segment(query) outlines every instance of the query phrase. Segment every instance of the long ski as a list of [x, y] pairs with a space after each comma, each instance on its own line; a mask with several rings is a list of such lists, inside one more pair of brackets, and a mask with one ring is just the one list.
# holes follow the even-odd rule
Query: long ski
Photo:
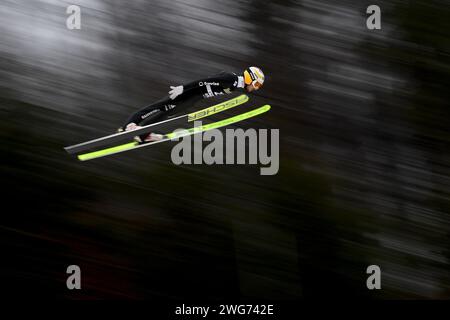
[[79, 155], [78, 156], [79, 161], [86, 161], [127, 151], [148, 146], [182, 137], [199, 133], [233, 124], [259, 115], [270, 110], [271, 106], [269, 105], [265, 105], [258, 108], [232, 117], [219, 121], [187, 129], [175, 131], [164, 135], [162, 140], [151, 142], [141, 144], [137, 142], [131, 142], [117, 146], [104, 149]]
[[177, 120], [185, 119], [190, 122], [207, 117], [232, 108], [247, 102], [249, 99], [247, 95], [244, 94], [239, 96], [207, 108], [194, 112], [169, 119], [159, 122], [151, 124], [135, 130], [122, 132], [102, 137], [75, 145], [70, 146], [63, 148], [70, 154], [74, 154], [98, 147], [124, 140], [134, 138], [132, 137], [148, 133], [157, 127]]

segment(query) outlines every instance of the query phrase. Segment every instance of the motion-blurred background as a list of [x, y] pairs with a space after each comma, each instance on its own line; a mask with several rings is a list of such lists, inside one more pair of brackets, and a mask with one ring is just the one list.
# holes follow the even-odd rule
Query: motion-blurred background
[[[417, 298], [450, 299], [449, 250], [450, 222], [450, 129], [450, 6], [448, 1], [369, 1], [279, 0], [275, 1], [147, 0], [2, 0], [0, 4], [0, 79], [2, 212], [0, 221], [1, 291], [11, 297], [87, 299], [118, 298], [142, 299], [243, 298], [296, 299], [304, 297]], [[173, 142], [88, 162], [79, 162], [67, 155], [62, 147], [111, 133], [134, 111], [166, 95], [170, 85], [177, 85], [224, 70], [238, 72], [250, 65], [260, 66], [267, 75], [265, 87], [250, 99], [254, 107], [267, 103], [273, 107], [269, 113], [240, 127], [280, 128], [280, 172], [274, 176], [259, 176], [259, 166], [175, 166], [169, 158]], [[82, 267], [82, 291], [66, 290], [66, 267], [74, 263]], [[366, 26], [366, 7], [372, 3], [381, 6], [383, 29], [370, 31]], [[382, 290], [370, 291], [366, 289], [366, 266], [378, 264], [382, 272]], [[81, 6], [81, 30], [66, 29], [66, 7], [72, 4]]]

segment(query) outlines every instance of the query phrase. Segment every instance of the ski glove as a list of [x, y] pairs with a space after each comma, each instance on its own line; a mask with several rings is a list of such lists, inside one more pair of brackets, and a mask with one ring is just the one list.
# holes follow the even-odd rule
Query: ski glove
[[170, 99], [174, 100], [176, 97], [183, 93], [184, 89], [183, 86], [170, 86], [171, 90], [169, 92]]

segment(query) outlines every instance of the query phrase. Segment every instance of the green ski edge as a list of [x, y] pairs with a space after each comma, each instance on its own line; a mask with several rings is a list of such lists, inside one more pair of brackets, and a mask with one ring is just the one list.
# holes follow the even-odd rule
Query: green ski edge
[[148, 143], [140, 144], [137, 142], [132, 142], [109, 148], [84, 154], [78, 155], [78, 160], [84, 161], [102, 157], [122, 152], [163, 142], [175, 139], [218, 128], [233, 124], [259, 115], [270, 110], [271, 106], [269, 105], [265, 105], [258, 108], [223, 120], [200, 126], [188, 129], [177, 130], [171, 133], [165, 135], [164, 139], [157, 141]]

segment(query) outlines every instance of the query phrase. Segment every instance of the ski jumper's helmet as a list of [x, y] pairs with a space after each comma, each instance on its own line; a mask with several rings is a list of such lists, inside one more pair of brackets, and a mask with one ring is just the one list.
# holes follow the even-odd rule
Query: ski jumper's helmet
[[246, 85], [254, 84], [253, 85], [254, 87], [258, 89], [263, 85], [265, 79], [264, 74], [260, 68], [252, 66], [252, 67], [247, 68], [244, 72], [244, 81]]

